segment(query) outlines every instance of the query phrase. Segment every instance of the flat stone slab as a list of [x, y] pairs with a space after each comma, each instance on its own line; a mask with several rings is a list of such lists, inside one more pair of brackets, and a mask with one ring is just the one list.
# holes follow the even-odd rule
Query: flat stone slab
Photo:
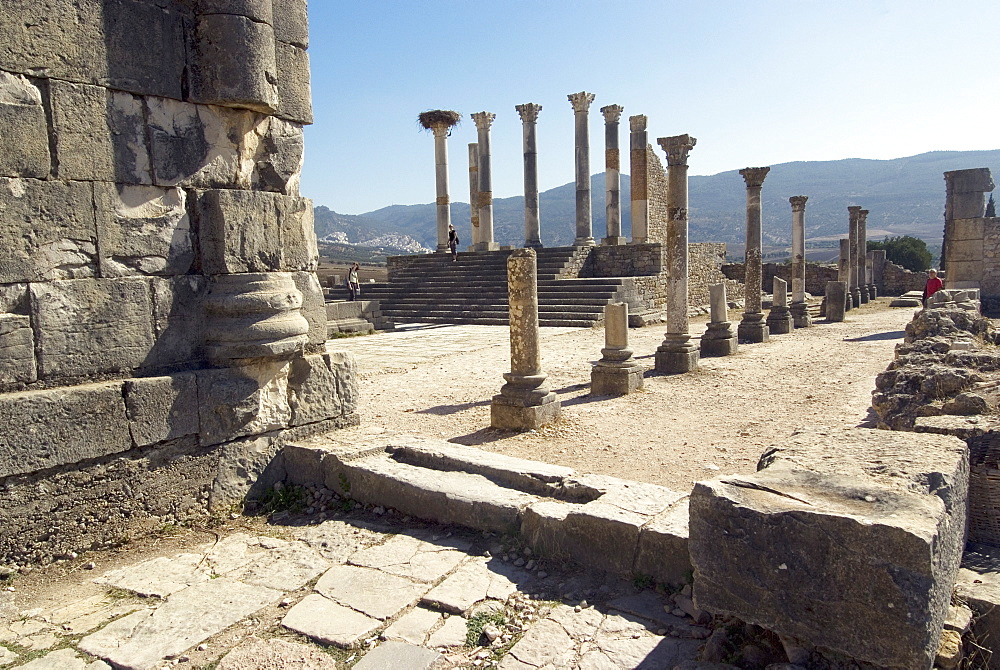
[[[83, 659], [72, 649], [67, 648], [51, 652], [39, 658], [17, 667], [28, 670], [111, 670], [111, 667], [102, 661], [95, 661], [91, 659]], [[0, 661], [5, 660], [0, 655]]]
[[383, 632], [383, 637], [387, 640], [399, 641], [421, 646], [426, 640], [430, 631], [438, 624], [442, 617], [440, 613], [418, 607], [413, 609], [402, 616]]
[[891, 300], [889, 304], [890, 307], [922, 307], [922, 298], [910, 298], [902, 297]]
[[367, 653], [364, 657], [352, 667], [356, 670], [430, 670], [438, 660], [442, 658], [440, 654], [431, 650], [400, 642], [386, 641]]
[[356, 647], [362, 639], [369, 637], [382, 625], [380, 621], [340, 605], [319, 594], [310, 594], [292, 608], [281, 621], [282, 625], [289, 629], [307, 636], [318, 642], [344, 648]]
[[265, 640], [255, 639], [248, 644], [244, 643], [231, 651], [216, 665], [216, 670], [337, 670], [337, 662], [333, 657], [314, 646], [278, 639]]
[[[465, 614], [477, 602], [487, 599], [505, 601], [517, 588], [511, 577], [511, 569], [497, 561], [491, 561], [489, 567], [483, 560], [475, 560], [462, 566], [422, 598], [421, 603], [429, 607], [434, 607], [453, 614]], [[509, 573], [503, 575], [500, 570]], [[528, 573], [523, 573], [526, 579]]]
[[452, 616], [445, 620], [444, 624], [430, 636], [426, 646], [435, 649], [445, 647], [443, 648], [461, 647], [465, 645], [468, 634], [468, 629], [467, 620], [459, 616]]
[[211, 576], [211, 569], [204, 561], [204, 556], [199, 554], [182, 554], [171, 558], [159, 557], [107, 573], [94, 580], [96, 583], [129, 591], [143, 597], [164, 598], [196, 583], [208, 581]]
[[280, 591], [246, 584], [224, 577], [189, 586], [172, 594], [168, 601], [154, 609], [135, 612], [82, 639], [78, 646], [81, 650], [109, 661], [117, 668], [125, 670], [145, 670], [159, 666], [165, 657], [177, 655], [267, 605], [278, 601], [282, 595]]
[[375, 568], [393, 574], [426, 583], [435, 582], [460, 564], [467, 556], [463, 551], [469, 548], [468, 543], [452, 541], [452, 546], [442, 546], [421, 540], [410, 535], [398, 534], [380, 545], [363, 549], [350, 556], [348, 563], [352, 565]]
[[263, 554], [251, 559], [247, 565], [231, 573], [232, 577], [246, 583], [283, 591], [293, 591], [299, 589], [330, 566], [330, 562], [321, 556], [319, 552], [298, 542], [293, 543], [273, 540], [280, 544]]
[[316, 591], [330, 599], [375, 618], [382, 620], [388, 619], [417, 602], [428, 589], [427, 585], [414, 582], [405, 578], [374, 569], [347, 565], [333, 566], [320, 578], [315, 587]]

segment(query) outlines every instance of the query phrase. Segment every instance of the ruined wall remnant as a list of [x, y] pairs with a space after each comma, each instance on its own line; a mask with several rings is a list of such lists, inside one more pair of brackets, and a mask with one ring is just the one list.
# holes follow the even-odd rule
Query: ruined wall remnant
[[285, 438], [355, 421], [351, 360], [325, 351], [326, 327], [310, 201], [299, 196], [304, 124], [311, 123], [306, 0], [261, 0], [251, 3], [224, 3], [213, 0], [11, 0], [3, 10], [8, 19], [0, 24], [0, 291], [0, 411], [6, 427], [0, 438], [0, 562], [26, 563], [118, 541], [152, 518], [180, 521], [240, 499]]

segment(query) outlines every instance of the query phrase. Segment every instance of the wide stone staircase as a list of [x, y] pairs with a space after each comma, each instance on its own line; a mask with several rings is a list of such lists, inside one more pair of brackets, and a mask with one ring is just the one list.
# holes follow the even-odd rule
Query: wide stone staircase
[[[366, 298], [378, 300], [383, 314], [395, 323], [434, 323], [508, 325], [507, 261], [510, 251], [460, 253], [454, 262], [449, 254], [436, 253], [407, 259], [405, 267], [395, 269], [388, 283], [365, 284], [362, 288]], [[603, 319], [603, 306], [612, 301], [624, 300], [628, 278], [575, 278], [588, 254], [587, 248], [559, 247], [538, 250], [538, 269], [539, 322], [541, 326], [590, 327]]]

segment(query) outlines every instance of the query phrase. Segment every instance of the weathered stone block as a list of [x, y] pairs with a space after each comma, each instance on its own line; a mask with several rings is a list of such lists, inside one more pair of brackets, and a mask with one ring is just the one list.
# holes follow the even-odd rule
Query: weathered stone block
[[[237, 15], [249, 18], [257, 22], [273, 24], [273, 17], [272, 0], [197, 0], [195, 5], [196, 11], [199, 15], [212, 14], [222, 14]], [[284, 0], [278, 0], [279, 5], [283, 4]]]
[[164, 2], [137, 2], [133, 0], [103, 0], [99, 5], [103, 9], [100, 23], [102, 36], [106, 49], [106, 76], [92, 75], [97, 83], [106, 83], [107, 87], [144, 95], [151, 95], [182, 99], [188, 48], [187, 28], [183, 15]]
[[273, 9], [273, 23], [276, 41], [287, 43], [304, 49], [308, 48], [309, 35], [308, 31], [307, 0], [278, 0]]
[[982, 262], [984, 257], [983, 254], [983, 243], [981, 238], [977, 239], [955, 240], [949, 239], [947, 249], [948, 263], [961, 262]]
[[311, 124], [313, 120], [311, 101], [309, 55], [304, 49], [278, 41], [275, 46], [278, 76], [278, 95], [280, 100], [277, 115], [283, 118], [305, 124]]
[[133, 186], [100, 182], [94, 184], [100, 265], [102, 276], [111, 277], [134, 275], [184, 275], [190, 270], [195, 257], [189, 217], [186, 208], [186, 193], [180, 188], [165, 189], [153, 186]]
[[26, 473], [125, 451], [132, 447], [127, 424], [121, 382], [113, 382], [0, 395], [0, 423], [5, 427], [0, 433], [0, 477]]
[[0, 313], [11, 313], [25, 315], [29, 313], [28, 304], [28, 284], [24, 283], [16, 283], [14, 284], [0, 284]]
[[29, 383], [37, 380], [37, 374], [34, 353], [34, 340], [29, 317], [25, 316], [5, 313], [0, 313], [0, 384], [5, 384], [22, 382]]
[[242, 367], [197, 371], [201, 424], [201, 441], [204, 446], [222, 443], [240, 437], [257, 435], [282, 429], [288, 426], [291, 418], [288, 388], [289, 364], [285, 362], [275, 362]]
[[251, 175], [248, 186], [258, 190], [274, 191], [288, 195], [298, 195], [304, 152], [304, 139], [301, 125], [274, 117], [267, 117], [266, 125], [250, 163]]
[[276, 64], [275, 44], [273, 28], [265, 23], [259, 23], [245, 17], [232, 14], [209, 14], [198, 17], [194, 47], [195, 57], [191, 73], [192, 85], [190, 99], [195, 102], [250, 109], [270, 114], [279, 106], [279, 87], [274, 84], [282, 76]]
[[202, 270], [208, 274], [226, 274], [277, 271], [281, 269], [281, 228], [278, 195], [273, 193], [233, 190], [213, 190], [197, 193], [196, 209], [198, 220]]
[[202, 301], [207, 285], [205, 278], [199, 275], [184, 275], [170, 278], [151, 278], [153, 302], [153, 319], [156, 342], [147, 362], [149, 368], [158, 368], [204, 360], [205, 322]]
[[981, 245], [985, 234], [984, 218], [967, 218], [965, 219], [957, 219], [949, 222], [949, 252], [951, 251], [950, 246], [953, 242], [969, 240], [976, 241]]
[[106, 73], [108, 65], [107, 50], [103, 33], [103, 6], [98, 2], [75, 3], [58, 0], [4, 0], [4, 16], [19, 18], [0, 22], [0, 69], [39, 77], [65, 79], [73, 81], [89, 81]]
[[294, 272], [292, 276], [296, 286], [302, 295], [302, 301], [301, 314], [309, 324], [308, 339], [309, 344], [321, 344], [326, 341], [327, 332], [326, 308], [322, 288], [317, 277], [314, 272]]
[[50, 161], [47, 124], [40, 90], [24, 77], [0, 71], [0, 137], [7, 138], [0, 156], [0, 176], [47, 178], [51, 166]]
[[692, 573], [688, 544], [688, 499], [684, 498], [646, 523], [641, 529], [632, 572], [637, 575], [647, 575], [657, 582], [676, 585], [688, 583]]
[[141, 367], [153, 346], [152, 304], [148, 282], [140, 279], [124, 278], [57, 281], [31, 284], [31, 307], [38, 351], [39, 377], [46, 378], [126, 371]]
[[137, 378], [126, 380], [124, 388], [125, 401], [130, 432], [135, 446], [145, 446], [190, 435], [197, 435], [199, 431], [199, 414], [196, 377], [193, 373], [182, 373], [170, 376]]
[[957, 438], [865, 429], [798, 433], [783, 446], [766, 452], [759, 472], [750, 476], [732, 476], [695, 484], [690, 503], [690, 553], [694, 570], [695, 604], [711, 612], [730, 614], [785, 636], [877, 665], [894, 668], [931, 668], [963, 548], [967, 511], [968, 455], [966, 445]]
[[91, 184], [81, 182], [53, 182], [28, 179], [0, 178], [0, 283], [78, 278], [95, 276], [97, 271], [96, 246], [96, 230]]
[[336, 355], [337, 363], [331, 354], [321, 354], [297, 358], [292, 361], [289, 376], [289, 403], [291, 410], [290, 426], [297, 426], [320, 421], [343, 414], [344, 409], [344, 392], [347, 386], [353, 384], [354, 361], [349, 354]]
[[238, 439], [222, 445], [217, 474], [212, 486], [209, 505], [211, 509], [222, 509], [242, 501], [248, 497], [255, 497], [278, 481], [283, 481], [285, 477], [282, 460], [277, 457], [282, 444], [278, 434], [273, 434]]
[[277, 213], [280, 224], [281, 264], [282, 271], [307, 271], [314, 272], [318, 266], [319, 255], [314, 225], [314, 212], [311, 199], [277, 196]]

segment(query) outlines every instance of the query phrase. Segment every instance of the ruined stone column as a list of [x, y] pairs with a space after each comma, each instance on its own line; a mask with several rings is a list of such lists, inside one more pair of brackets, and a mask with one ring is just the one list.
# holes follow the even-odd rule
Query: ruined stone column
[[647, 147], [648, 143], [647, 130], [647, 117], [643, 115], [630, 116], [630, 160], [631, 176], [630, 187], [632, 244], [642, 244], [647, 242], [648, 230], [648, 193], [647, 174], [648, 166]]
[[877, 298], [877, 292], [874, 280], [874, 261], [875, 251], [867, 251], [866, 256], [865, 275], [868, 294], [871, 301]]
[[846, 299], [844, 308], [846, 312], [853, 308], [853, 299], [851, 294], [850, 287], [852, 272], [852, 244], [850, 239], [844, 238], [839, 240], [840, 246], [838, 273], [838, 280], [845, 283], [848, 288], [845, 292]]
[[745, 310], [738, 328], [738, 336], [741, 341], [752, 343], [768, 342], [769, 331], [764, 319], [761, 303], [762, 281], [762, 266], [761, 195], [762, 186], [770, 167], [758, 167], [739, 170], [746, 183], [746, 236], [745, 259]]
[[469, 161], [470, 211], [471, 240], [467, 251], [476, 251], [476, 246], [480, 240], [479, 203], [479, 196], [478, 183], [479, 179], [478, 160], [478, 143], [468, 143]]
[[589, 117], [589, 108], [595, 97], [593, 93], [579, 92], [568, 96], [575, 113], [575, 156], [576, 178], [576, 236], [573, 246], [588, 246], [596, 244], [592, 235], [591, 193], [590, 182], [590, 150], [588, 121]]
[[711, 318], [706, 331], [702, 336], [700, 344], [700, 353], [701, 357], [725, 356], [735, 354], [738, 348], [738, 337], [732, 328], [732, 324], [728, 319], [728, 308], [725, 283], [709, 285]]
[[884, 294], [884, 268], [886, 260], [886, 251], [883, 249], [877, 249], [872, 252], [873, 256], [873, 284], [877, 292], [880, 289]]
[[852, 305], [854, 307], [860, 307], [861, 303], [860, 287], [858, 277], [859, 254], [858, 235], [859, 230], [860, 206], [849, 206], [849, 230], [850, 252], [850, 270], [848, 279]]
[[850, 302], [849, 293], [847, 289], [848, 285], [847, 281], [828, 281], [826, 285], [825, 300], [825, 316], [827, 321], [832, 322], [841, 322], [845, 320], [845, 313], [846, 307]]
[[858, 235], [856, 251], [857, 257], [857, 279], [858, 289], [861, 299], [861, 304], [869, 303], [869, 294], [866, 277], [867, 238], [866, 229], [866, 220], [869, 210], [864, 209], [860, 209], [858, 213]]
[[536, 253], [534, 249], [517, 249], [507, 259], [510, 328], [511, 372], [503, 374], [506, 381], [499, 394], [493, 397], [491, 407], [491, 427], [509, 430], [527, 430], [534, 429], [557, 418], [560, 412], [560, 404], [555, 393], [550, 391], [546, 383], [546, 375], [542, 372], [539, 336]]
[[696, 369], [698, 364], [698, 347], [690, 340], [688, 315], [688, 154], [696, 144], [696, 139], [686, 134], [656, 140], [666, 153], [668, 164], [667, 222], [665, 247], [668, 276], [666, 280], [666, 307], [667, 331], [664, 341], [657, 349], [655, 356], [655, 371], [668, 374], [683, 373]]
[[766, 322], [769, 334], [788, 334], [793, 328], [793, 319], [787, 303], [787, 282], [778, 277], [773, 277], [772, 300], [772, 306], [767, 317]]
[[592, 367], [591, 380], [591, 395], [624, 395], [643, 387], [643, 370], [633, 359], [628, 339], [628, 303], [610, 303], [605, 306], [605, 347], [601, 350], [602, 359]]
[[543, 106], [533, 103], [526, 103], [514, 107], [521, 117], [523, 128], [524, 191], [525, 248], [542, 248], [540, 237], [539, 197], [537, 170], [537, 155], [536, 126], [538, 114]]
[[790, 197], [789, 201], [792, 208], [792, 258], [791, 271], [792, 299], [790, 310], [795, 328], [810, 327], [811, 323], [805, 296], [806, 274], [806, 262], [804, 236], [804, 221], [805, 207], [808, 196], [799, 195]]
[[605, 120], [605, 155], [606, 177], [606, 225], [607, 235], [601, 243], [605, 245], [622, 245], [627, 242], [621, 234], [620, 164], [619, 133], [619, 121], [623, 107], [619, 105], [611, 105], [600, 108]]
[[494, 241], [491, 166], [490, 129], [496, 114], [483, 111], [472, 114], [478, 133], [478, 198], [480, 233], [479, 241], [475, 245], [475, 251], [491, 251], [499, 249], [499, 245]]

